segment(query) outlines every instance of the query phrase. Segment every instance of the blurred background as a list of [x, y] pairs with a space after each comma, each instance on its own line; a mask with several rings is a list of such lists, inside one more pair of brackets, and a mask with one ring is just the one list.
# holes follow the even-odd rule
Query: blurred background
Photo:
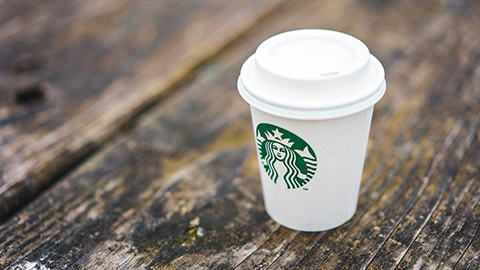
[[[0, 13], [0, 111], [2, 160], [18, 152], [26, 145], [69, 121], [74, 116], [89, 108], [101, 98], [107, 95], [144, 95], [142, 91], [157, 80], [169, 81], [145, 94], [145, 99], [129, 108], [135, 111], [153, 102], [168, 85], [191, 76], [193, 71], [226, 48], [246, 38], [251, 41], [236, 53], [244, 58], [251, 53], [262, 40], [276, 33], [299, 28], [324, 28], [346, 32], [361, 39], [381, 61], [387, 70], [388, 79], [405, 80], [406, 77], [391, 77], [392, 66], [396, 63], [396, 69], [401, 68], [402, 59], [415, 53], [422, 57], [449, 35], [457, 35], [449, 42], [459, 42], [468, 31], [464, 14], [473, 3], [465, 0], [439, 1], [384, 1], [378, 0], [342, 1], [236, 1], [232, 3], [224, 1], [119, 1], [88, 1], [2, 1]], [[397, 85], [389, 80], [392, 93]], [[418, 64], [409, 63], [413, 71]], [[124, 117], [131, 118], [136, 112]], [[412, 71], [408, 77], [414, 76]]]

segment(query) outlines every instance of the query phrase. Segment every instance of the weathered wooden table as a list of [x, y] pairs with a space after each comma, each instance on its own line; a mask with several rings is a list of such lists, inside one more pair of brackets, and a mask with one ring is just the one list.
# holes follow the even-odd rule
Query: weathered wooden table
[[[62, 1], [0, 1], [0, 219], [0, 269], [84, 269], [203, 268], [207, 269], [298, 268], [342, 269], [437, 268], [480, 269], [480, 162], [480, 2], [455, 0], [409, 1], [340, 0], [336, 1], [176, 1], [92, 0]], [[276, 33], [296, 28], [329, 28], [349, 33], [362, 39], [386, 67], [388, 91], [375, 110], [358, 209], [353, 219], [337, 229], [318, 233], [303, 233], [281, 227], [267, 216], [264, 209], [248, 106], [237, 94], [236, 81], [240, 66], [262, 40]]]

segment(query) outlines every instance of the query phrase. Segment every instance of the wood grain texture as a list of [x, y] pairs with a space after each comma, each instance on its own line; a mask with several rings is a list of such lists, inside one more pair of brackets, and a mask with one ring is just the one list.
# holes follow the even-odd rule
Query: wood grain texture
[[[410, 1], [358, 1], [342, 0], [333, 2], [299, 1], [279, 9], [220, 54], [200, 68], [196, 76], [178, 87], [175, 92], [138, 120], [128, 133], [122, 133], [0, 227], [0, 267], [7, 268], [31, 266], [61, 269], [152, 269], [163, 268], [232, 269], [294, 269], [389, 269], [442, 268], [479, 269], [480, 183], [479, 179], [480, 125], [480, 36], [473, 34], [478, 32], [480, 4], [476, 2]], [[364, 40], [385, 65], [388, 85], [387, 93], [375, 110], [358, 209], [353, 219], [337, 229], [318, 233], [297, 232], [282, 227], [270, 219], [264, 211], [248, 106], [235, 92], [239, 67], [260, 41], [276, 32], [306, 27], [331, 28], [350, 33]]]
[[0, 9], [0, 47], [0, 89], [3, 93], [0, 99], [0, 220], [4, 219], [28, 201], [120, 130], [122, 126], [151, 104], [168, 93], [169, 89], [188, 75], [196, 67], [237, 37], [277, 5], [281, 1], [180, 1], [103, 1], [48, 1], [2, 2]]

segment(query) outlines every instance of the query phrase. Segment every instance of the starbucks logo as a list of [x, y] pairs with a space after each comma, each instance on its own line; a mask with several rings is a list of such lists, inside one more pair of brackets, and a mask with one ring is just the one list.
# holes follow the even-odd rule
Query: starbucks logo
[[317, 163], [317, 159], [314, 151], [305, 141], [296, 135], [282, 128], [270, 124], [262, 123], [256, 127], [256, 139], [261, 161], [266, 172], [272, 181], [276, 184], [280, 175], [282, 177], [288, 189], [294, 189], [302, 187], [308, 183], [315, 174]]

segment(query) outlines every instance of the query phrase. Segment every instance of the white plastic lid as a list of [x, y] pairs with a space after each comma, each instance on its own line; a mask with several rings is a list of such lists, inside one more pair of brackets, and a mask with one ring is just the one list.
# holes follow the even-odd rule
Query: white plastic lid
[[352, 114], [363, 110], [373, 105], [383, 96], [385, 89], [384, 69], [378, 60], [370, 54], [367, 47], [359, 40], [349, 35], [331, 30], [308, 29], [287, 32], [274, 36], [264, 41], [257, 49], [255, 54], [248, 58], [242, 67], [238, 83], [239, 92], [248, 103], [261, 110], [274, 115], [295, 119], [314, 120], [336, 118]]

